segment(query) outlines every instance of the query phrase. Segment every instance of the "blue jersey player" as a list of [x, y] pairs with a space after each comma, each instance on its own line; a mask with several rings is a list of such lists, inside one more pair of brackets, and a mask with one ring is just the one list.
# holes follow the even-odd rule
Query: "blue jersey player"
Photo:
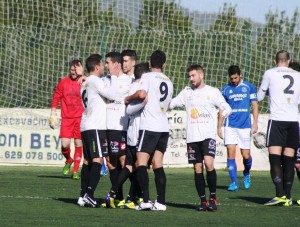
[[[232, 109], [232, 114], [223, 122], [224, 118], [219, 117], [218, 126], [218, 136], [223, 139], [222, 127], [224, 124], [224, 143], [227, 148], [227, 166], [230, 177], [232, 181], [228, 188], [228, 191], [237, 191], [239, 190], [237, 178], [237, 167], [235, 159], [236, 153], [236, 145], [240, 148], [243, 159], [244, 169], [243, 173], [244, 175], [244, 189], [250, 189], [250, 171], [252, 164], [252, 158], [250, 153], [251, 141], [251, 133], [256, 133], [258, 129], [257, 119], [258, 121], [258, 106], [256, 89], [253, 84], [242, 80], [241, 70], [240, 70], [239, 66], [231, 65], [228, 69], [228, 74], [230, 79], [230, 83], [222, 87], [222, 94]], [[251, 125], [251, 107], [252, 105], [253, 123]]]

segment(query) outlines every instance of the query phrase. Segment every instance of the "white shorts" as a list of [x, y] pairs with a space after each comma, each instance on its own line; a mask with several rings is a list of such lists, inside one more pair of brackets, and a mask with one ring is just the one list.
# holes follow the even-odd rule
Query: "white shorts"
[[251, 147], [251, 129], [249, 128], [243, 129], [227, 127], [224, 127], [224, 144], [227, 145], [233, 144], [238, 145], [240, 149], [250, 149]]

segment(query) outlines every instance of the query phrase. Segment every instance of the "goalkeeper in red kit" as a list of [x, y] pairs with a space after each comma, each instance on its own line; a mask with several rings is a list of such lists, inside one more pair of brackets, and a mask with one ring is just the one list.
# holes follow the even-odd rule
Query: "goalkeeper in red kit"
[[[82, 114], [84, 110], [82, 103], [80, 91], [80, 86], [77, 80], [78, 80], [81, 75], [78, 75], [75, 70], [75, 67], [81, 64], [80, 60], [74, 60], [70, 62], [70, 66], [69, 68], [70, 74], [66, 77], [60, 80], [57, 86], [53, 96], [51, 108], [51, 114], [49, 124], [53, 130], [57, 122], [57, 115], [56, 111], [60, 103], [61, 111], [61, 124], [60, 128], [61, 148], [62, 153], [66, 159], [65, 165], [63, 169], [63, 174], [66, 175], [72, 174], [72, 178], [76, 180], [80, 179], [79, 167], [82, 155], [82, 143], [80, 130], [80, 126]], [[72, 137], [74, 139], [75, 147], [74, 158], [71, 158], [71, 154], [70, 145]], [[71, 173], [71, 166], [74, 161], [74, 167]]]

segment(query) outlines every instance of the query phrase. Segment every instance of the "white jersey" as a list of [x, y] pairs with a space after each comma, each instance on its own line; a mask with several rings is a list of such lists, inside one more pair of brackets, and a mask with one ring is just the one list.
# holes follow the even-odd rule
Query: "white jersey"
[[[136, 146], [137, 144], [139, 134], [140, 124], [141, 115], [142, 109], [140, 109], [140, 110], [133, 114], [129, 115], [129, 124], [127, 132], [127, 145], [132, 146]], [[137, 82], [134, 82], [131, 86], [129, 94], [130, 95], [134, 94], [137, 90], [140, 90], [141, 86], [141, 84]], [[134, 105], [134, 103], [127, 105], [127, 112], [131, 105]]]
[[173, 90], [173, 84], [167, 76], [160, 72], [149, 72], [151, 73], [146, 73], [142, 75], [141, 82], [141, 89], [147, 91], [148, 100], [142, 112], [141, 116], [141, 120], [140, 129], [145, 130], [156, 132], [169, 132], [167, 112], [169, 104], [172, 98]]
[[269, 91], [269, 96], [270, 112], [269, 119], [279, 121], [298, 121], [298, 102], [300, 95], [300, 73], [290, 68], [286, 67], [276, 67], [266, 71], [263, 76], [262, 82], [257, 95], [258, 101], [262, 101], [268, 89]]
[[117, 81], [115, 99], [114, 101], [108, 101], [107, 106], [107, 129], [112, 130], [127, 131], [129, 118], [127, 114], [126, 113], [126, 107], [124, 101], [126, 99], [124, 98], [128, 96], [130, 87], [132, 82], [132, 78], [125, 74], [120, 75], [122, 76], [117, 77]]
[[209, 138], [216, 139], [217, 127], [217, 112], [216, 108], [222, 109], [226, 109], [227, 112], [231, 112], [231, 109], [229, 105], [225, 100], [220, 91], [216, 88], [206, 85], [200, 89], [194, 89], [191, 87], [187, 87], [180, 92], [171, 102], [170, 109], [177, 107], [185, 107], [186, 111], [187, 121], [187, 135], [186, 139], [187, 143], [198, 142], [203, 141]]
[[84, 108], [85, 109], [82, 118], [80, 128], [80, 132], [93, 129], [102, 130], [106, 130], [106, 103], [105, 98], [111, 99], [113, 100], [114, 98], [116, 82], [117, 77], [111, 77], [111, 84], [109, 83], [105, 84], [102, 78], [94, 75], [89, 75], [81, 88], [81, 95]]

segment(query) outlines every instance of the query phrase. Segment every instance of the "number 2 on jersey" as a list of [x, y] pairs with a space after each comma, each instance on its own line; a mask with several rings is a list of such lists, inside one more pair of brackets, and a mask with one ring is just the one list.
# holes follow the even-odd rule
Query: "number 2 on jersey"
[[167, 82], [162, 82], [160, 85], [159, 90], [160, 88], [160, 92], [162, 96], [160, 99], [160, 102], [162, 102], [167, 98], [168, 92], [168, 87], [166, 83]]
[[294, 78], [292, 76], [288, 75], [283, 75], [284, 80], [285, 79], [289, 79], [290, 81], [289, 85], [283, 90], [285, 94], [294, 94], [294, 90], [289, 89], [294, 85]]

